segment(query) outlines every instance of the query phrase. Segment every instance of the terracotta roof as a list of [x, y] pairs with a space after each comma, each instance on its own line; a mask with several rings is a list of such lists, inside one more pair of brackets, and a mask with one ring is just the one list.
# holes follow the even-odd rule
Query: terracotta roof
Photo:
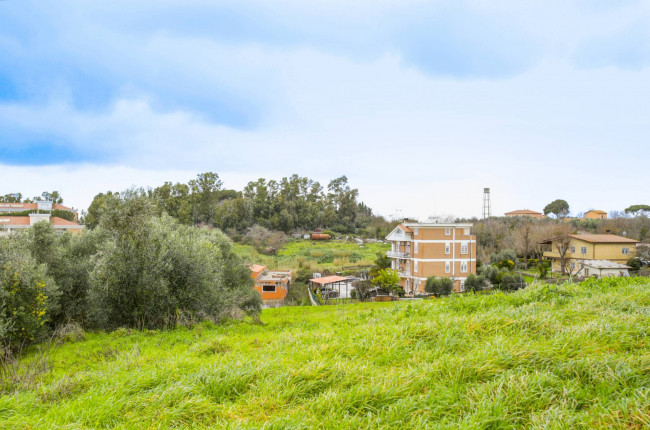
[[53, 204], [53, 209], [60, 210], [70, 211], [74, 211], [74, 209], [69, 207], [67, 207], [57, 203]]
[[333, 275], [331, 276], [330, 276], [319, 278], [310, 279], [310, 281], [321, 285], [345, 281], [347, 281], [350, 279], [347, 277], [345, 277]]
[[59, 217], [51, 217], [50, 220], [51, 224], [55, 226], [80, 226], [77, 222], [69, 221]]
[[19, 209], [20, 211], [35, 210], [37, 209], [37, 204], [35, 203], [0, 203], [0, 210], [7, 209]]
[[0, 226], [14, 226], [25, 225], [29, 226], [30, 224], [30, 218], [25, 216], [21, 217], [11, 216], [4, 216], [0, 215]]
[[397, 226], [405, 232], [409, 233], [413, 233], [413, 231], [412, 229], [408, 227], [403, 225], [404, 224], [399, 224], [401, 225]]
[[585, 213], [592, 213], [607, 214], [607, 212], [606, 211], [598, 210], [590, 210]]
[[610, 234], [586, 234], [573, 234], [569, 235], [570, 237], [587, 242], [594, 243], [637, 243], [640, 241], [616, 235]]
[[525, 210], [517, 210], [509, 212], [506, 212], [505, 215], [543, 215], [542, 213], [535, 211], [527, 209], [523, 209]]

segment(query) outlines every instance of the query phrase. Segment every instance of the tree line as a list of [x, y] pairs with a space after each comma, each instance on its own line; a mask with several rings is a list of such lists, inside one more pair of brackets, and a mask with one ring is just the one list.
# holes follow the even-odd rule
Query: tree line
[[[332, 180], [324, 188], [319, 182], [295, 174], [277, 181], [262, 178], [250, 182], [240, 191], [224, 188], [218, 173], [206, 172], [185, 183], [166, 182], [161, 186], [147, 190], [147, 195], [152, 198], [171, 216], [186, 225], [205, 225], [219, 228], [226, 232], [243, 232], [255, 225], [287, 233], [298, 230], [311, 230], [315, 228], [325, 228], [341, 233], [366, 233], [374, 236], [387, 233], [384, 219], [373, 215], [372, 210], [362, 202], [358, 201], [358, 189], [350, 187], [346, 175]], [[85, 216], [85, 224], [92, 229], [96, 225], [106, 199], [116, 194], [110, 191], [96, 195]]]

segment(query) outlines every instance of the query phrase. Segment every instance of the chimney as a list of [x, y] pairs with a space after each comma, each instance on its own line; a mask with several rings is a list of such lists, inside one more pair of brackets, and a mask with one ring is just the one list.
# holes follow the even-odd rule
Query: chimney
[[403, 221], [404, 223], [408, 223], [409, 221], [409, 219], [408, 218], [404, 218]]

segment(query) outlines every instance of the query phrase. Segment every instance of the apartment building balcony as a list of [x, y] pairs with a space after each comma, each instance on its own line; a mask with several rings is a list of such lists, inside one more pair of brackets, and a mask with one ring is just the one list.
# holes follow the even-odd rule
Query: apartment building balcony
[[410, 258], [410, 253], [401, 252], [397, 251], [387, 251], [387, 253], [386, 255], [391, 258]]
[[411, 275], [410, 272], [411, 271], [398, 271], [398, 275], [401, 277], [409, 277]]

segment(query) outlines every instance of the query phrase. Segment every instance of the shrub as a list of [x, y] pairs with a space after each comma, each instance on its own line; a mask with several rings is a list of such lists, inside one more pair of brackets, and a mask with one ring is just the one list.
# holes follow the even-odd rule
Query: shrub
[[526, 284], [523, 278], [520, 274], [506, 274], [502, 279], [499, 288], [505, 291], [514, 291], [518, 289], [525, 288]]
[[503, 259], [505, 260], [501, 260], [498, 264], [498, 267], [502, 269], [504, 268], [508, 270], [509, 271], [513, 271], [515, 267], [515, 263], [513, 260], [507, 259]]
[[307, 288], [308, 288], [306, 283], [302, 283], [294, 282], [289, 289], [285, 298], [283, 302], [287, 305], [302, 305], [309, 304], [309, 300]]
[[234, 316], [243, 311], [252, 315], [260, 314], [261, 298], [253, 289], [249, 271], [233, 253], [230, 242], [226, 236], [217, 230], [203, 229], [182, 225], [167, 215], [157, 215], [151, 202], [143, 196], [126, 193], [106, 204], [98, 229], [106, 238], [95, 259], [96, 266], [91, 275], [89, 297], [90, 311], [94, 325], [101, 328], [112, 329], [123, 326], [141, 328], [158, 328], [172, 326], [181, 320], [191, 323], [203, 319], [217, 320]]
[[642, 265], [641, 261], [637, 258], [635, 258], [633, 257], [628, 260], [626, 264], [631, 267], [632, 272], [633, 271], [637, 271], [641, 269]]
[[427, 278], [425, 285], [425, 291], [438, 297], [442, 295], [446, 295], [450, 294], [453, 290], [453, 281], [449, 278], [445, 277], [439, 278], [434, 277], [436, 276], [432, 276]]
[[44, 267], [37, 264], [20, 241], [13, 239], [0, 239], [0, 362], [10, 354], [39, 339], [46, 331], [45, 323], [47, 319], [50, 304], [56, 304], [56, 287], [47, 279]]
[[471, 291], [475, 293], [478, 291], [482, 291], [488, 287], [487, 281], [485, 277], [481, 275], [477, 276], [471, 273], [467, 278], [464, 285], [466, 291]]

